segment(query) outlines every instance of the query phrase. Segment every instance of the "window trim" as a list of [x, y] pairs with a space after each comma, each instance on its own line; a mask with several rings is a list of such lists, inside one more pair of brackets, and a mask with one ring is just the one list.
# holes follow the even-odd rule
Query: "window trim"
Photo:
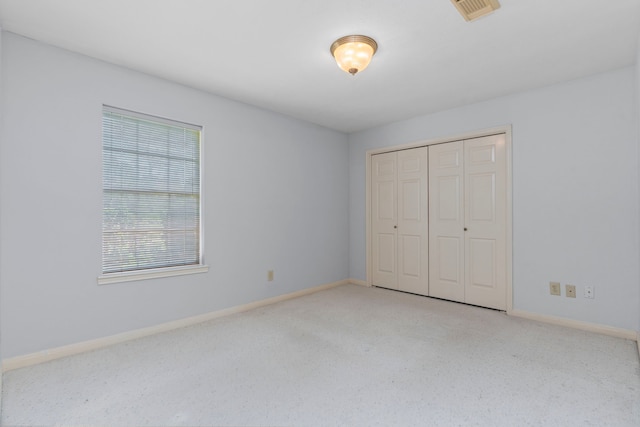
[[[199, 247], [200, 255], [198, 264], [155, 268], [120, 272], [102, 273], [97, 277], [97, 284], [101, 285], [178, 276], [205, 273], [210, 269], [205, 263], [205, 252], [204, 237], [205, 233], [204, 208], [204, 166], [203, 168], [205, 130], [204, 126], [178, 121], [155, 115], [138, 112], [103, 104], [100, 113], [100, 121], [105, 111], [128, 116], [142, 120], [147, 120], [151, 119], [161, 123], [173, 126], [178, 126], [200, 131], [199, 162], [199, 172], [200, 176], [199, 189], [199, 213], [200, 217], [199, 236]], [[100, 145], [102, 151], [103, 147], [102, 141]]]
[[198, 265], [172, 267], [167, 267], [152, 269], [110, 273], [98, 276], [97, 281], [99, 285], [151, 279], [177, 276], [204, 273], [208, 272], [209, 268], [206, 264], [200, 264]]

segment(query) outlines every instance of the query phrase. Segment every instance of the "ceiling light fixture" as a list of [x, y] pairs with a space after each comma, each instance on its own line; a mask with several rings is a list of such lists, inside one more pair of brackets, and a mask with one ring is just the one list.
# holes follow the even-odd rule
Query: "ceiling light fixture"
[[331, 45], [330, 50], [340, 68], [345, 71], [353, 75], [365, 69], [369, 64], [378, 47], [377, 42], [373, 39], [367, 36], [359, 35], [350, 35], [339, 38]]

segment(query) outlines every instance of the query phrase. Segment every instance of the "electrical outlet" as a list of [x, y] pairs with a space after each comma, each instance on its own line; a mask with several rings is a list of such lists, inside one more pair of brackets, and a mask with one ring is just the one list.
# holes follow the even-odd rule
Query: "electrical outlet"
[[553, 295], [560, 296], [561, 294], [561, 286], [559, 282], [551, 282], [549, 283], [550, 287], [550, 294]]
[[575, 285], [573, 285], [567, 284], [565, 287], [566, 293], [566, 297], [572, 298], [576, 298], [576, 289]]
[[268, 270], [267, 275], [267, 280], [269, 281], [273, 281], [274, 279], [274, 271], [272, 270]]
[[595, 295], [595, 286], [585, 286], [584, 291], [584, 297], [590, 299], [594, 299]]

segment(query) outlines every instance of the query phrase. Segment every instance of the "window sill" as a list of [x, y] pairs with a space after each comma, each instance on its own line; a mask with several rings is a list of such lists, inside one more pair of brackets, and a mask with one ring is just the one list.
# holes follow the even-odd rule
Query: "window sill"
[[159, 278], [193, 274], [204, 273], [208, 272], [208, 265], [194, 265], [192, 266], [187, 266], [163, 268], [146, 270], [117, 273], [113, 273], [102, 275], [97, 278], [98, 285], [102, 285], [122, 282], [135, 281]]

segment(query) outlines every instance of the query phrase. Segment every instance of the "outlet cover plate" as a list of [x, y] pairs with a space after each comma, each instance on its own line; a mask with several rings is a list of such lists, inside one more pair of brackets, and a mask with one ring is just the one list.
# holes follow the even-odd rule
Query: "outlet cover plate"
[[561, 294], [561, 286], [559, 282], [551, 282], [549, 283], [550, 289], [550, 293], [551, 295], [560, 296]]
[[573, 285], [567, 284], [565, 287], [566, 293], [566, 297], [572, 298], [576, 298], [576, 289], [575, 285]]
[[584, 297], [590, 299], [594, 299], [595, 297], [595, 287], [593, 286], [585, 286], [584, 293]]

